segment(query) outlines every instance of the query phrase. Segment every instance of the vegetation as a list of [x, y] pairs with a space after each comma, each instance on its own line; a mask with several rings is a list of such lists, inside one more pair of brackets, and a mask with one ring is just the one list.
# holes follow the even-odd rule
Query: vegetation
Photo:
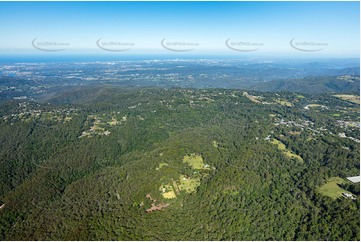
[[310, 104], [306, 106], [313, 108], [322, 107], [320, 104]]
[[[312, 95], [288, 92], [270, 93], [249, 92], [245, 96], [243, 91], [218, 89], [130, 89], [99, 87], [61, 93], [43, 103], [17, 100], [3, 102], [0, 106], [0, 205], [5, 204], [0, 210], [0, 240], [360, 240], [359, 186], [340, 184], [336, 191], [334, 185], [340, 182], [333, 177], [343, 178], [359, 174], [359, 105], [338, 98], [328, 94]], [[342, 197], [329, 198], [330, 193], [337, 194], [342, 188], [358, 196], [355, 200]], [[329, 108], [305, 109], [308, 104], [316, 103]], [[290, 108], [272, 100], [283, 100], [294, 104]], [[249, 99], [256, 96], [259, 103]]]
[[[286, 106], [291, 107], [294, 105], [290, 102], [285, 100], [277, 99], [275, 101], [280, 104]], [[299, 98], [298, 95], [297, 98]]]
[[338, 76], [311, 76], [302, 78], [294, 79], [278, 79], [271, 81], [264, 82], [260, 82], [249, 88], [256, 91], [275, 92], [279, 92], [283, 91], [304, 93], [313, 94], [317, 94], [334, 92], [339, 93], [353, 93], [359, 95], [360, 89], [360, 84], [359, 73], [356, 75], [351, 75], [345, 79]]
[[338, 95], [334, 95], [337, 97], [343, 100], [349, 101], [357, 104], [360, 104], [360, 97], [355, 95], [340, 94]]
[[187, 156], [189, 155], [184, 156], [183, 161], [183, 162], [188, 164], [189, 165], [194, 169], [198, 169], [198, 170], [202, 169], [206, 169], [207, 167], [208, 166], [204, 164], [202, 156], [194, 154], [190, 154], [192, 155]]
[[[273, 144], [277, 145], [278, 149], [282, 151], [284, 155], [290, 158], [294, 158], [302, 162], [303, 162], [302, 156], [301, 158], [300, 156], [295, 154], [291, 151], [287, 149], [286, 148], [285, 144], [284, 144], [280, 141], [276, 139], [274, 139], [270, 142]], [[293, 134], [295, 134], [295, 132], [290, 133]]]
[[341, 197], [343, 193], [350, 193], [350, 192], [343, 189], [339, 186], [345, 183], [344, 179], [343, 179], [339, 177], [331, 177], [325, 184], [321, 186], [318, 190], [322, 195], [328, 196], [334, 199]]

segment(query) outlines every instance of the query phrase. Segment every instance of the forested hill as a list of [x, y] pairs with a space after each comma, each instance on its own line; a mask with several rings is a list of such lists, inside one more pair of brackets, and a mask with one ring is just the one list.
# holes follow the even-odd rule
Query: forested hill
[[[352, 95], [313, 95], [288, 92], [270, 93], [217, 89], [162, 89], [152, 88], [126, 89], [114, 87], [98, 87], [53, 94], [44, 98], [41, 103], [19, 100], [3, 102], [0, 106], [0, 239], [5, 240], [360, 240], [360, 214], [359, 185], [347, 181], [346, 177], [359, 175], [359, 97]], [[342, 193], [351, 194], [347, 199]]]
[[359, 76], [323, 76], [319, 77], [307, 77], [299, 79], [284, 79], [265, 82], [260, 82], [249, 88], [256, 91], [273, 92], [285, 91], [296, 92], [313, 94], [324, 93], [342, 93], [347, 92], [356, 94], [360, 92], [360, 81]]

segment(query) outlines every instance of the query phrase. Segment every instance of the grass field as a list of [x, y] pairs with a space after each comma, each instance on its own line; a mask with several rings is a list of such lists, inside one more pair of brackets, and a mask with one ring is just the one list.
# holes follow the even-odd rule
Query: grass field
[[172, 199], [177, 197], [172, 186], [170, 185], [163, 185], [158, 189], [160, 190], [163, 197], [167, 199]]
[[183, 159], [183, 162], [188, 164], [189, 165], [194, 169], [205, 169], [205, 167], [202, 156], [194, 154], [189, 155], [191, 156], [186, 155]]
[[327, 182], [327, 183], [322, 186], [318, 188], [318, 193], [319, 191], [322, 195], [330, 197], [334, 199], [335, 199], [342, 196], [343, 191], [344, 192], [351, 193], [341, 188], [338, 184], [342, 184], [345, 183], [345, 180], [339, 177], [331, 177]]
[[309, 104], [306, 106], [310, 107], [314, 107], [312, 108], [317, 107], [321, 107], [321, 105], [319, 104]]
[[284, 106], [292, 107], [294, 105], [290, 102], [285, 100], [279, 99], [278, 99], [274, 101]]
[[355, 95], [351, 95], [342, 94], [338, 95], [334, 95], [334, 96], [346, 101], [352, 102], [358, 104], [360, 104], [360, 97]]
[[284, 144], [280, 141], [276, 139], [274, 139], [270, 142], [273, 144], [277, 145], [277, 148], [282, 151], [283, 151], [284, 155], [288, 157], [289, 158], [294, 158], [300, 161], [301, 162], [303, 162], [302, 156], [301, 158], [299, 155], [295, 154], [291, 151], [286, 148], [285, 144]]
[[181, 174], [179, 178], [180, 184], [178, 187], [179, 189], [184, 191], [188, 193], [192, 193], [192, 192], [196, 191], [196, 189], [200, 184], [200, 179], [196, 178], [189, 178]]
[[243, 96], [244, 96], [250, 100], [251, 101], [255, 103], [259, 103], [261, 102], [257, 99], [260, 97], [253, 96], [247, 93], [248, 92], [243, 92]]
[[176, 197], [176, 195], [174, 191], [170, 191], [162, 194], [164, 198], [169, 199], [177, 198]]

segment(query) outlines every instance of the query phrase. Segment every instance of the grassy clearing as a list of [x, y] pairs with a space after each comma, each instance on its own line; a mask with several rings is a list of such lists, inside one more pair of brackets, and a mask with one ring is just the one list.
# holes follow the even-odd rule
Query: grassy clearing
[[164, 198], [167, 199], [172, 199], [177, 197], [172, 186], [170, 185], [162, 185], [159, 189], [159, 190]]
[[282, 151], [286, 150], [286, 146], [280, 141], [276, 139], [272, 139], [271, 143], [277, 145], [279, 150], [283, 150]]
[[300, 156], [295, 154], [292, 152], [288, 150], [284, 152], [285, 155], [290, 158], [294, 158], [302, 162], [303, 162], [303, 160]]
[[177, 182], [172, 179], [173, 187], [177, 195], [181, 194], [180, 193], [180, 190], [178, 186]]
[[[201, 178], [209, 174], [201, 174], [200, 171], [194, 171], [197, 170], [210, 170], [215, 168], [208, 165], [204, 164], [202, 156], [192, 153], [194, 154], [184, 156], [183, 163], [187, 164], [192, 168], [195, 175], [189, 176], [181, 174], [179, 176], [179, 180], [172, 180], [171, 184], [162, 184], [159, 189], [162, 196], [166, 199], [172, 199], [177, 198], [181, 191], [185, 191], [187, 193], [191, 193], [195, 192], [197, 188], [200, 184]], [[162, 162], [155, 170], [159, 170], [163, 167], [170, 166], [166, 163]], [[216, 141], [213, 142], [218, 145]]]
[[347, 193], [351, 193], [343, 189], [338, 185], [346, 182], [345, 180], [339, 177], [331, 177], [327, 182], [327, 183], [317, 189], [318, 192], [325, 196], [326, 196], [330, 197], [334, 199], [341, 197], [342, 197], [342, 193], [346, 192]]
[[309, 104], [306, 106], [313, 108], [317, 107], [321, 107], [323, 105], [317, 104]]
[[179, 187], [178, 185], [179, 190], [184, 191], [188, 193], [192, 193], [192, 192], [196, 191], [196, 189], [200, 184], [200, 179], [198, 178], [190, 178], [185, 176], [181, 174], [179, 178], [179, 183], [180, 181]]
[[255, 103], [260, 103], [260, 101], [258, 99], [261, 97], [253, 96], [251, 95], [246, 92], [243, 92], [243, 96], [244, 96], [250, 100], [251, 101]]
[[300, 99], [306, 98], [302, 95], [297, 95], [296, 97]]
[[282, 99], [277, 99], [274, 101], [284, 106], [292, 107], [294, 105], [292, 103], [286, 100]]
[[176, 195], [174, 191], [170, 191], [162, 194], [165, 199], [171, 199], [176, 198]]
[[341, 94], [339, 95], [334, 95], [334, 96], [346, 101], [352, 102], [353, 103], [360, 104], [360, 96], [352, 95]]
[[89, 130], [88, 131], [84, 131], [80, 137], [78, 138], [85, 137], [91, 137], [94, 135], [106, 135], [106, 136], [110, 135], [110, 131], [104, 129], [106, 128], [100, 126], [103, 125], [100, 118], [99, 118], [95, 115], [88, 115], [88, 117], [87, 122], [91, 122], [91, 125]]
[[191, 156], [186, 155], [183, 159], [183, 163], [187, 163], [189, 165], [194, 169], [199, 169], [197, 170], [204, 169], [210, 169], [204, 164], [202, 156], [194, 154], [189, 155]]
[[277, 148], [282, 151], [285, 156], [289, 158], [293, 158], [299, 160], [301, 162], [303, 162], [302, 156], [301, 158], [299, 155], [295, 154], [290, 150], [287, 149], [285, 145], [286, 144], [284, 144], [280, 141], [276, 139], [274, 139], [270, 142], [273, 144], [277, 145]]

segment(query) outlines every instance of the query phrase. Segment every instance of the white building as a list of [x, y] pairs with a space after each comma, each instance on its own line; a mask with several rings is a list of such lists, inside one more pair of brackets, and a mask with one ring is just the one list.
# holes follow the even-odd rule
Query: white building
[[355, 176], [351, 177], [347, 177], [347, 180], [351, 181], [353, 183], [359, 183], [360, 181], [360, 176]]

